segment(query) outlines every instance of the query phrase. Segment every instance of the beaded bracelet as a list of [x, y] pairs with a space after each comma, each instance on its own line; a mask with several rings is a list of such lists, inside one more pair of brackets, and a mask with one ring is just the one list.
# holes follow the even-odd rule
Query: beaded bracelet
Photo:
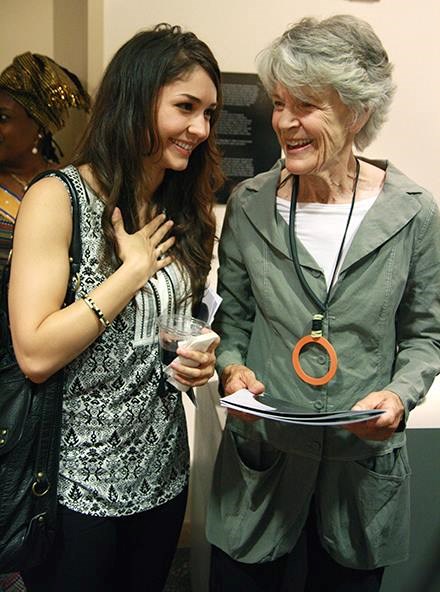
[[90, 296], [87, 296], [82, 299], [85, 303], [93, 312], [96, 316], [105, 329], [107, 329], [110, 325], [110, 323], [102, 311], [95, 303]]

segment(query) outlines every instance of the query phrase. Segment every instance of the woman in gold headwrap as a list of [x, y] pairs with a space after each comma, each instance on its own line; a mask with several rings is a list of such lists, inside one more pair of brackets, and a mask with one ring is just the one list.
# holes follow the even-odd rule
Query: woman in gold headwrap
[[76, 76], [46, 56], [27, 52], [14, 58], [13, 62], [0, 75], [0, 271], [6, 262], [12, 243], [13, 228], [20, 203], [30, 181], [36, 174], [49, 168], [55, 168], [59, 162], [59, 150], [51, 135], [65, 126], [69, 108], [88, 110], [90, 99]]

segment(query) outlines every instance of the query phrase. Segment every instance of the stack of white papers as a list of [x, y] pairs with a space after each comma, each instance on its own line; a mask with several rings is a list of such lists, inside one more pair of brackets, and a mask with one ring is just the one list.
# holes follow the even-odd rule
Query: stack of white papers
[[220, 405], [227, 408], [268, 419], [288, 423], [304, 425], [321, 426], [333, 426], [343, 424], [350, 424], [368, 420], [377, 417], [386, 411], [377, 409], [365, 410], [343, 410], [332, 412], [314, 412], [306, 411], [285, 400], [276, 398], [266, 393], [259, 395], [255, 395], [246, 389], [241, 389], [234, 393], [220, 399]]

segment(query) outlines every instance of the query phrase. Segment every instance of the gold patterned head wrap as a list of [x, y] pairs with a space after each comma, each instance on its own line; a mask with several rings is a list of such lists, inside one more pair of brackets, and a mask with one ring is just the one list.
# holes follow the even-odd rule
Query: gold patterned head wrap
[[27, 52], [14, 58], [13, 62], [0, 75], [0, 87], [13, 97], [43, 129], [53, 133], [61, 129], [65, 126], [69, 108], [74, 108], [88, 111], [90, 106], [90, 97], [84, 89], [76, 75], [46, 56]]

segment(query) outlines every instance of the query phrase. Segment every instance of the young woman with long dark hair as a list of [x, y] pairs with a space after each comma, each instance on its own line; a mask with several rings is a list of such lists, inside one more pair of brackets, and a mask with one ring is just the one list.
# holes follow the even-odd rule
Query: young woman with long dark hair
[[[74, 304], [62, 308], [69, 272], [68, 250], [72, 226], [70, 204], [65, 187], [57, 178], [42, 179], [24, 197], [16, 230], [10, 290], [10, 315], [15, 351], [24, 373], [39, 383], [64, 366], [66, 370], [59, 486], [60, 517], [56, 545], [46, 564], [23, 576], [29, 591], [162, 591], [176, 546], [186, 504], [188, 477], [188, 448], [181, 394], [165, 386], [158, 352], [156, 319], [164, 310], [196, 315], [208, 274], [214, 238], [213, 196], [222, 179], [213, 131], [221, 103], [220, 72], [210, 49], [193, 34], [165, 24], [138, 34], [121, 47], [109, 64], [97, 93], [91, 119], [75, 164], [64, 168], [80, 194], [83, 255], [80, 286]], [[178, 349], [182, 363], [173, 362], [176, 379], [187, 386], [204, 385], [214, 372], [216, 341], [206, 353]]]

